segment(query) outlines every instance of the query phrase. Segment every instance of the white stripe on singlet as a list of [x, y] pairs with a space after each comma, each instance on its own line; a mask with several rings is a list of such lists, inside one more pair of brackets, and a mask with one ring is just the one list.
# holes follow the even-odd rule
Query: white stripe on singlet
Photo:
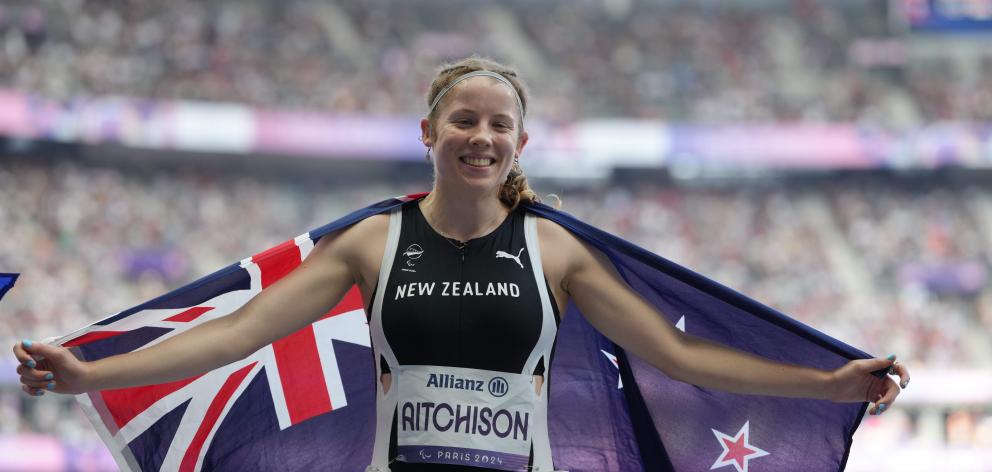
[[367, 471], [388, 471], [390, 438], [393, 416], [397, 403], [397, 389], [391, 387], [387, 394], [382, 391], [381, 379], [382, 375], [380, 358], [385, 360], [392, 372], [399, 372], [398, 362], [387, 341], [382, 326], [382, 308], [387, 284], [400, 238], [403, 205], [391, 211], [388, 232], [377, 285], [369, 326], [372, 340], [376, 373], [376, 430], [372, 461]]
[[539, 361], [543, 358], [545, 367], [545, 380], [542, 385], [536, 408], [534, 426], [536, 431], [533, 437], [533, 471], [554, 471], [548, 432], [548, 420], [547, 416], [549, 376], [551, 367], [550, 358], [558, 328], [547, 289], [541, 257], [541, 250], [537, 230], [537, 217], [529, 213], [525, 216], [524, 227], [525, 239], [534, 276], [540, 296], [542, 309], [542, 329], [540, 337], [524, 367], [523, 374], [533, 373]]

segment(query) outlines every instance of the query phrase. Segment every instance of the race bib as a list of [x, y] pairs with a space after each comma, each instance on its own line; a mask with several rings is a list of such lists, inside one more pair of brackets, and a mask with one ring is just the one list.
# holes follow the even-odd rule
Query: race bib
[[533, 376], [473, 369], [431, 366], [401, 366], [397, 385], [399, 398], [397, 412], [397, 460], [408, 462], [455, 464], [505, 470], [527, 470], [534, 426], [537, 397], [534, 390]]

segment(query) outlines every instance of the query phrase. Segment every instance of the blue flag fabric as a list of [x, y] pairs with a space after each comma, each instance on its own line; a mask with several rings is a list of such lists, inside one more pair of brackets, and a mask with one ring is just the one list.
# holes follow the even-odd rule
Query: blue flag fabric
[[[734, 394], [704, 389], [673, 380], [641, 360], [625, 356], [620, 368], [632, 382], [624, 385], [629, 408], [651, 417], [650, 423], [634, 421], [631, 425], [642, 451], [642, 459], [656, 464], [647, 470], [709, 470], [724, 467], [745, 471], [753, 459], [754, 470], [843, 470], [853, 436], [868, 403], [836, 403], [825, 401]], [[871, 357], [865, 353], [831, 338], [731, 289], [623, 240], [542, 205], [536, 205], [531, 210], [562, 225], [607, 255], [630, 286], [683, 331], [774, 360], [826, 369], [836, 368], [853, 359]]]
[[[361, 298], [356, 288], [315, 324], [259, 350], [245, 359], [193, 378], [167, 384], [90, 393], [76, 397], [123, 470], [363, 470], [370, 460], [375, 418], [373, 361]], [[591, 327], [572, 304], [559, 330], [559, 338], [550, 371], [549, 429], [556, 469], [577, 471], [710, 470], [743, 472], [769, 470], [835, 471], [844, 469], [852, 438], [868, 403], [841, 404], [822, 401], [728, 394], [674, 381], [636, 357], [627, 354]], [[830, 369], [868, 355], [818, 332], [724, 286], [545, 205], [534, 204], [526, 210], [556, 222], [607, 255], [630, 286], [683, 331], [779, 361]], [[377, 203], [217, 272], [170, 293], [107, 318], [56, 341], [83, 359], [92, 360], [149, 346], [204, 322], [230, 313], [301, 263], [319, 238], [423, 196], [413, 195]]]
[[11, 289], [19, 276], [19, 274], [15, 273], [0, 273], [0, 300]]

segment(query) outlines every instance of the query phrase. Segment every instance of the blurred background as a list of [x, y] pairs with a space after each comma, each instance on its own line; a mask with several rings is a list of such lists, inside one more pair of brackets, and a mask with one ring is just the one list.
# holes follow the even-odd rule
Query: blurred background
[[[890, 413], [863, 419], [847, 470], [862, 471], [992, 471], [992, 119], [992, 0], [752, 0], [737, 2], [658, 0], [514, 0], [503, 2], [432, 0], [265, 1], [3, 0], [0, 11], [0, 271], [24, 273], [0, 306], [0, 345], [66, 334], [380, 199], [429, 189], [431, 178], [418, 137], [429, 83], [439, 63], [478, 53], [515, 65], [532, 88], [527, 127], [532, 137], [521, 163], [539, 194], [560, 194], [565, 210], [756, 298], [818, 329], [876, 355], [898, 354], [915, 378]], [[114, 470], [114, 462], [71, 398], [29, 398], [20, 392], [11, 355], [0, 356], [0, 471]]]

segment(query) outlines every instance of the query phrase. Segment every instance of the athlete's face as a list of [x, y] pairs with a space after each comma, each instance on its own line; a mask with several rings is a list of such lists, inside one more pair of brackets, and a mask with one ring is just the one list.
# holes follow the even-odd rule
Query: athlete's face
[[463, 188], [467, 190], [495, 192], [505, 181], [514, 161], [526, 144], [528, 137], [521, 129], [520, 114], [513, 90], [501, 82], [488, 77], [472, 77], [461, 82], [448, 92], [442, 103], [434, 124], [434, 133], [431, 137], [429, 120], [421, 120], [422, 139], [433, 151], [437, 183], [449, 187]]

